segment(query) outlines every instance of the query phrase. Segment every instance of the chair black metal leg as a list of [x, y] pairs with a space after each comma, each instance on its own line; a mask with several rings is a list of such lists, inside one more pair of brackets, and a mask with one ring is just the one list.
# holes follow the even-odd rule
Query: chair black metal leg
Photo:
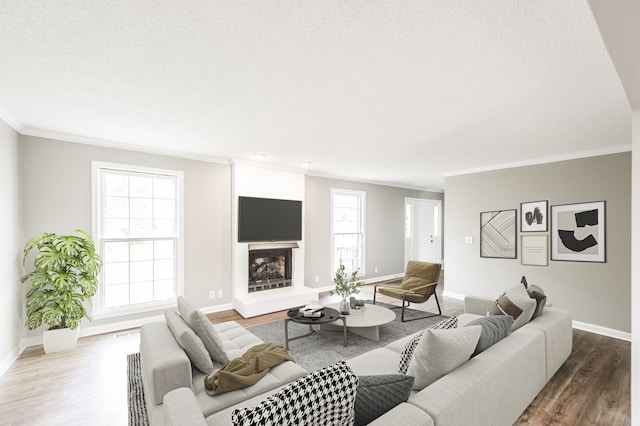
[[[442, 314], [441, 309], [438, 298], [436, 293], [433, 293], [434, 298], [435, 297], [438, 309], [438, 314], [433, 314], [416, 318], [409, 319], [405, 320], [404, 316], [405, 308], [410, 306], [410, 302], [406, 301], [403, 296], [402, 305], [401, 320], [402, 322], [406, 322], [415, 320], [424, 319], [432, 317], [441, 315]], [[407, 303], [405, 306], [405, 300]]]

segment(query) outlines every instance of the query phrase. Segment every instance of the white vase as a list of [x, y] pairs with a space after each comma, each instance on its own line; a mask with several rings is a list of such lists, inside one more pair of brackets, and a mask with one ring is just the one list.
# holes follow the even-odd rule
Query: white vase
[[70, 350], [76, 347], [79, 333], [79, 327], [74, 330], [67, 328], [63, 328], [61, 329], [47, 330], [43, 332], [43, 341], [44, 351], [46, 354]]

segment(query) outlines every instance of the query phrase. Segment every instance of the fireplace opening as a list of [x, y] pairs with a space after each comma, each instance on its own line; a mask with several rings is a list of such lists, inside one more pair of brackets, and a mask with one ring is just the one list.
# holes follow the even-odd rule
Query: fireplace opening
[[292, 286], [292, 248], [280, 248], [274, 249], [249, 250], [249, 270], [248, 291], [249, 293]]

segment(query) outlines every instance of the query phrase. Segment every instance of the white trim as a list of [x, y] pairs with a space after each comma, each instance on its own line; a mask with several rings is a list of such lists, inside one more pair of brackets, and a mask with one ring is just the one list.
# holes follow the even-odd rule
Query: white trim
[[[92, 161], [92, 234], [100, 253], [102, 254], [102, 234], [100, 218], [100, 213], [102, 209], [102, 186], [101, 171], [106, 170], [112, 170], [127, 175], [131, 173], [148, 174], [160, 176], [165, 176], [175, 179], [176, 185], [176, 219], [178, 226], [177, 235], [166, 237], [177, 241], [176, 254], [176, 281], [175, 298], [184, 294], [184, 172], [180, 170], [166, 169], [128, 164], [97, 161]], [[109, 309], [102, 309], [101, 303], [104, 268], [100, 275], [100, 283], [92, 304], [95, 310], [94, 316], [98, 319], [115, 317], [165, 308], [171, 304], [175, 305], [175, 299], [156, 303], [152, 302], [138, 306]], [[127, 241], [130, 238], [122, 238]]]
[[4, 358], [0, 363], [0, 377], [2, 377], [11, 367], [16, 360], [26, 347], [24, 344], [24, 339], [21, 339], [19, 346], [14, 347]]
[[344, 189], [332, 187], [330, 190], [330, 207], [331, 211], [330, 216], [331, 260], [332, 270], [329, 275], [335, 273], [335, 264], [336, 248], [334, 244], [335, 239], [334, 228], [334, 199], [336, 194], [341, 194], [354, 195], [359, 197], [360, 204], [359, 208], [360, 212], [360, 224], [361, 228], [360, 233], [362, 235], [361, 248], [361, 265], [358, 276], [366, 276], [366, 218], [367, 214], [366, 191], [360, 190]]
[[448, 297], [459, 300], [464, 300], [466, 296], [464, 294], [456, 293], [444, 290], [443, 290], [442, 294], [444, 297]]
[[577, 321], [572, 321], [573, 328], [597, 334], [618, 339], [631, 342], [631, 333], [595, 325], [581, 322]]
[[[132, 320], [121, 321], [97, 326], [81, 326], [79, 332], [79, 337], [85, 337], [125, 330], [139, 328], [144, 324], [161, 321], [164, 322], [164, 315], [156, 315]], [[21, 348], [18, 354], [11, 362], [12, 363], [16, 360], [20, 353], [27, 347], [41, 345], [42, 343], [42, 335], [24, 338], [21, 342]], [[210, 307], [198, 308], [205, 314], [224, 311], [233, 309], [232, 304], [222, 304], [224, 305], [208, 306]], [[7, 356], [1, 366], [4, 367], [4, 363], [11, 357]], [[174, 302], [173, 307], [176, 307]]]
[[23, 124], [13, 117], [5, 108], [0, 105], [0, 120], [4, 121], [7, 125], [14, 129], [16, 132], [20, 134], [23, 128]]
[[379, 186], [388, 186], [388, 187], [405, 189], [429, 192], [438, 193], [444, 193], [444, 189], [442, 188], [421, 187], [417, 186], [399, 184], [396, 182], [374, 181], [364, 179], [360, 179], [352, 177], [348, 177], [315, 171], [310, 170], [305, 174], [308, 176], [336, 180], [336, 181], [353, 182], [361, 183]]
[[202, 154], [193, 154], [165, 149], [160, 149], [153, 147], [147, 147], [124, 142], [110, 141], [102, 139], [65, 133], [27, 127], [17, 131], [22, 135], [38, 137], [86, 145], [145, 153], [199, 161], [230, 165], [230, 160], [222, 158], [209, 156]]
[[624, 145], [577, 152], [560, 155], [520, 161], [491, 165], [480, 167], [446, 172], [442, 174], [445, 177], [462, 175], [513, 168], [557, 162], [614, 154], [625, 152], [630, 152], [632, 149], [632, 144]]

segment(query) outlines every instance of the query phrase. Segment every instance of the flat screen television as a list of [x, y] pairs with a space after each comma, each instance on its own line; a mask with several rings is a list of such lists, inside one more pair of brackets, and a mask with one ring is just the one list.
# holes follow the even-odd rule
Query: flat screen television
[[238, 242], [265, 242], [288, 241], [300, 241], [302, 237], [302, 201], [260, 198], [240, 196], [238, 203]]

